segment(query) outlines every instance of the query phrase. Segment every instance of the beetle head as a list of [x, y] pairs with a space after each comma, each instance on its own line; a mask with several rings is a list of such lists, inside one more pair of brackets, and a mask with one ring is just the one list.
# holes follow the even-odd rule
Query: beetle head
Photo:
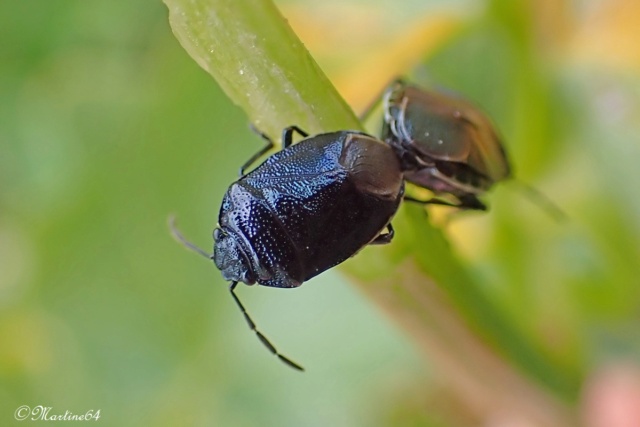
[[220, 228], [216, 228], [213, 233], [214, 241], [214, 252], [212, 258], [216, 266], [221, 272], [225, 280], [242, 282], [250, 285], [255, 283], [256, 279], [251, 267], [249, 260], [244, 251], [237, 235], [227, 232]]

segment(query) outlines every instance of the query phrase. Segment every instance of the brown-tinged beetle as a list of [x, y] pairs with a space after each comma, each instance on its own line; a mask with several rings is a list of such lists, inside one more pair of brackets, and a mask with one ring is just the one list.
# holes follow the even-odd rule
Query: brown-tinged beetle
[[485, 206], [477, 197], [490, 189], [493, 184], [510, 177], [510, 165], [500, 138], [489, 118], [477, 108], [467, 101], [454, 95], [425, 90], [398, 79], [387, 88], [383, 96], [384, 119], [380, 138], [394, 148], [400, 158], [405, 180], [433, 191], [437, 196], [448, 194], [459, 201], [452, 204], [440, 199], [431, 199], [422, 203], [446, 204], [465, 209], [487, 210]]

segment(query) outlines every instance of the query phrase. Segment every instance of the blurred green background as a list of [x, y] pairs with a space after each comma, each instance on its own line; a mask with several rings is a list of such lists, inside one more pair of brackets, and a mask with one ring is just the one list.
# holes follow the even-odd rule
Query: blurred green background
[[[288, 355], [309, 369], [302, 375], [278, 364], [247, 329], [215, 267], [172, 241], [165, 222], [175, 212], [184, 233], [200, 246], [210, 249], [221, 197], [243, 162], [262, 142], [249, 131], [245, 114], [234, 106], [177, 43], [168, 24], [166, 7], [159, 2], [10, 0], [0, 3], [0, 425], [12, 425], [18, 406], [51, 406], [53, 414], [101, 409], [102, 425], [345, 426], [449, 426], [478, 425], [478, 414], [466, 408], [436, 367], [415, 350], [409, 339], [336, 271], [327, 272], [295, 291], [241, 286], [239, 294], [262, 330]], [[574, 389], [557, 397], [578, 409], [585, 398], [580, 385], [602, 366], [624, 360], [632, 371], [640, 359], [640, 178], [640, 47], [632, 42], [640, 25], [640, 8], [631, 1], [353, 1], [317, 4], [300, 0], [277, 2], [314, 56], [341, 90], [359, 79], [351, 73], [362, 59], [385, 51], [391, 64], [368, 70], [382, 82], [408, 54], [392, 51], [394, 37], [421, 20], [457, 19], [462, 25], [429, 49], [417, 38], [408, 56], [416, 59], [415, 80], [459, 91], [491, 114], [502, 131], [518, 177], [542, 190], [572, 218], [569, 224], [557, 224], [521, 195], [516, 184], [498, 185], [487, 199], [493, 209], [487, 214], [464, 214], [442, 223], [456, 249], [499, 308], [561, 367], [577, 378]], [[375, 95], [382, 86], [346, 99], [357, 106]], [[337, 47], [326, 28], [352, 40]]]

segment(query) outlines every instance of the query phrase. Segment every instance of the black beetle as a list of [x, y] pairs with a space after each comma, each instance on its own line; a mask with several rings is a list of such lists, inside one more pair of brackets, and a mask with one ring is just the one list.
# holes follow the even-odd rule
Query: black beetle
[[240, 282], [250, 285], [257, 283], [269, 287], [294, 288], [313, 277], [351, 257], [368, 244], [388, 244], [394, 236], [390, 221], [398, 208], [404, 192], [404, 183], [399, 159], [390, 146], [367, 134], [355, 131], [342, 131], [316, 135], [292, 145], [293, 132], [296, 131], [306, 138], [308, 134], [293, 125], [283, 131], [283, 149], [267, 158], [261, 165], [245, 175], [243, 171], [274, 145], [266, 135], [260, 134], [267, 142], [267, 146], [254, 155], [241, 169], [241, 178], [232, 184], [224, 196], [219, 215], [218, 227], [214, 231], [214, 252], [211, 256], [187, 241], [172, 227], [177, 238], [190, 248], [213, 260], [225, 279], [231, 282], [230, 291], [251, 328], [268, 348], [283, 361], [294, 368], [302, 370], [300, 366], [277, 352], [273, 345], [259, 332], [234, 292], [236, 285]]
[[380, 138], [391, 145], [400, 157], [405, 180], [433, 191], [436, 195], [447, 194], [455, 197], [460, 203], [453, 204], [437, 199], [422, 201], [410, 198], [406, 200], [424, 203], [451, 205], [465, 209], [486, 210], [486, 206], [477, 198], [495, 183], [509, 177], [511, 172], [506, 153], [491, 121], [477, 108], [463, 99], [450, 95], [433, 91], [427, 91], [398, 79], [387, 88], [383, 96], [384, 119]]

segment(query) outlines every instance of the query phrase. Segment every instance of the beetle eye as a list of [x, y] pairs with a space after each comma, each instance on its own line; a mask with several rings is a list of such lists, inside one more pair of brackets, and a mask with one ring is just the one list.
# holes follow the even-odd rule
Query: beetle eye
[[215, 228], [213, 232], [213, 237], [215, 241], [218, 241], [223, 234], [224, 234], [222, 230], [219, 228]]

